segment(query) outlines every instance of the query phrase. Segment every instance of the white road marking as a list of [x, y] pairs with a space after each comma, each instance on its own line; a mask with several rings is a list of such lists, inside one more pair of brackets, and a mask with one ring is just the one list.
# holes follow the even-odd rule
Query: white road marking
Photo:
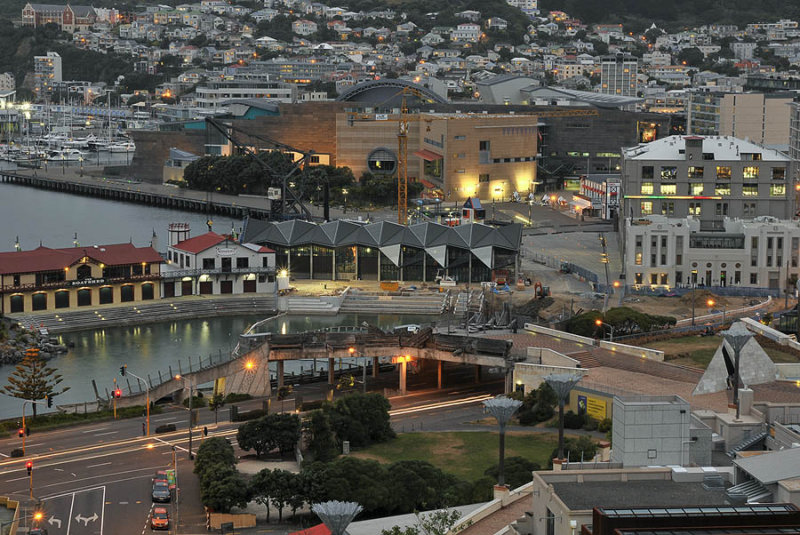
[[54, 471], [64, 472], [64, 469], [60, 468], [54, 468]]
[[9, 480], [6, 480], [6, 482], [12, 482], [24, 480], [28, 479], [28, 477], [27, 476], [23, 477]]
[[167, 417], [165, 418], [161, 418], [157, 419], [151, 418], [151, 422], [166, 422], [175, 421], [180, 419], [180, 417]]
[[87, 466], [87, 468], [93, 468], [110, 465], [113, 463], [111, 462], [105, 462], [107, 463], [102, 463], [94, 465]]
[[120, 501], [119, 504], [122, 505], [127, 505], [130, 503], [126, 501]]
[[112, 432], [99, 433], [94, 436], [102, 436], [116, 434], [120, 431], [110, 431]]
[[2, 453], [0, 453], [0, 456], [7, 458], [10, 456]]
[[93, 432], [105, 430], [110, 428], [109, 426], [105, 426], [105, 427], [91, 429], [89, 430], [82, 431], [83, 434], [93, 433]]
[[72, 492], [72, 497], [69, 514], [67, 518], [68, 520], [67, 530], [66, 535], [69, 535], [70, 532], [72, 515], [74, 506], [75, 492]]
[[104, 523], [104, 516], [106, 492], [106, 488], [107, 487], [103, 486], [103, 503], [101, 511], [101, 515], [100, 520], [101, 520], [100, 527], [100, 535], [103, 535]]

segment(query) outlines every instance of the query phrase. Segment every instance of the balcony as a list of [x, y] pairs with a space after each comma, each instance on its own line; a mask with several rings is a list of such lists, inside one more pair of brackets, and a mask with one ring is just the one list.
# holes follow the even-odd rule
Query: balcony
[[32, 283], [19, 285], [7, 284], [0, 287], [0, 293], [10, 293], [53, 290], [76, 288], [91, 286], [110, 285], [140, 282], [148, 282], [162, 279], [162, 274], [133, 275], [126, 277], [109, 277], [92, 279], [72, 280], [67, 280], [55, 282]]

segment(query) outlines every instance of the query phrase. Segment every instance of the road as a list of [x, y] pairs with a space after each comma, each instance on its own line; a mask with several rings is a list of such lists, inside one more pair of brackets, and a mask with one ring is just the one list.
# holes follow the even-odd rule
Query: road
[[[50, 431], [33, 432], [26, 440], [26, 457], [10, 458], [6, 453], [22, 444], [17, 436], [0, 439], [0, 488], [6, 493], [23, 498], [28, 497], [30, 480], [25, 467], [26, 460], [33, 461], [33, 493], [45, 515], [44, 524], [50, 535], [141, 535], [149, 531], [149, 519], [153, 506], [151, 499], [152, 478], [156, 470], [172, 469], [173, 453], [177, 462], [179, 506], [173, 502], [167, 505], [172, 521], [180, 514], [180, 533], [205, 533], [205, 518], [200, 501], [198, 481], [192, 472], [194, 463], [189, 460], [188, 410], [168, 405], [163, 413], [152, 416], [151, 428], [164, 423], [175, 423], [177, 431], [148, 437], [141, 436], [141, 419], [111, 421]], [[396, 431], [461, 430], [482, 416], [481, 401], [502, 391], [503, 379], [486, 372], [481, 383], [473, 383], [474, 368], [466, 366], [447, 367], [445, 375], [450, 383], [461, 385], [439, 390], [430, 387], [435, 381], [435, 369], [425, 369], [409, 377], [410, 395], [392, 398], [391, 422]], [[221, 423], [214, 425], [214, 414], [207, 409], [198, 409], [199, 424], [191, 438], [194, 452], [202, 439], [201, 427], [208, 427], [210, 436], [223, 436], [231, 440], [239, 457], [248, 453], [238, 449], [235, 439], [237, 425], [227, 421], [228, 411], [220, 411]], [[325, 385], [305, 385], [296, 391], [307, 400], [314, 399], [325, 390]], [[385, 373], [376, 381], [368, 381], [371, 390], [385, 384], [394, 385], [396, 373]], [[242, 410], [261, 408], [262, 399], [241, 403]], [[294, 400], [288, 399], [285, 406], [288, 411], [294, 409]], [[271, 403], [272, 410], [280, 410], [281, 403]], [[29, 502], [28, 516], [35, 506]]]

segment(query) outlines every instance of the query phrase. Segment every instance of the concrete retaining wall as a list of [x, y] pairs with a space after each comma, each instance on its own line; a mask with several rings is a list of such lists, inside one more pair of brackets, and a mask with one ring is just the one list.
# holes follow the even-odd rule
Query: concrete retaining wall
[[527, 323], [523, 326], [525, 330], [536, 334], [542, 334], [561, 339], [568, 340], [593, 346], [596, 342], [594, 339], [569, 333], [536, 325], [534, 324]]
[[777, 369], [779, 377], [782, 379], [792, 380], [796, 380], [800, 378], [800, 363], [781, 363], [775, 365]]
[[579, 361], [549, 348], [535, 347], [529, 347], [526, 349], [527, 353], [528, 363], [545, 365], [546, 366], [559, 366], [572, 368], [577, 367], [580, 363]]
[[659, 350], [652, 349], [636, 346], [627, 345], [614, 342], [600, 341], [598, 345], [602, 348], [610, 350], [614, 352], [657, 361], [662, 362], [664, 361], [664, 352]]

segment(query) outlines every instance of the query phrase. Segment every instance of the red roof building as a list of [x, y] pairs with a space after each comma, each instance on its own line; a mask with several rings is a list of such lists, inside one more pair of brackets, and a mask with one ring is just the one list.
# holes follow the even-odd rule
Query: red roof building
[[54, 249], [41, 246], [33, 250], [0, 253], [0, 313], [21, 313], [156, 299], [160, 295], [160, 269], [163, 258], [151, 247], [137, 247], [130, 243]]

